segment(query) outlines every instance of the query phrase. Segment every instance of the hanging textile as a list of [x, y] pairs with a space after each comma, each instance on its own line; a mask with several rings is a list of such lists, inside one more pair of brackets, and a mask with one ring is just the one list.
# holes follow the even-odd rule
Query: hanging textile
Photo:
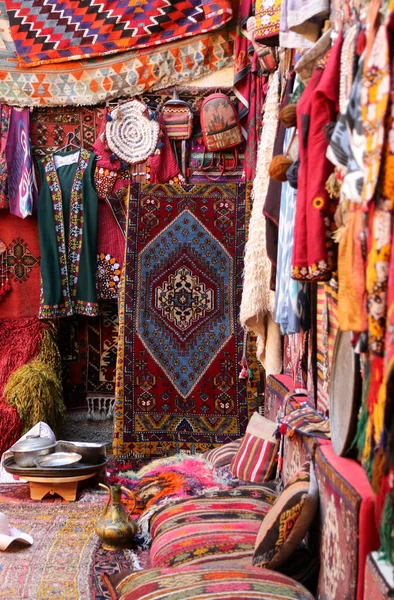
[[181, 449], [203, 452], [214, 443], [224, 443], [243, 435], [248, 421], [245, 384], [239, 377], [244, 334], [236, 319], [242, 287], [242, 267], [245, 239], [245, 200], [248, 187], [244, 184], [215, 184], [200, 185], [133, 185], [129, 196], [125, 262], [121, 285], [116, 385], [114, 452], [118, 457], [134, 453], [150, 457], [173, 453]]
[[[282, 0], [280, 18], [280, 23], [279, 46], [283, 48], [293, 48], [297, 49], [304, 48], [310, 48], [313, 46], [313, 42], [302, 35], [290, 29], [289, 19], [290, 11], [290, 4], [291, 0]], [[317, 4], [321, 4], [318, 0], [317, 0]], [[323, 0], [322, 4], [325, 4]]]
[[[308, 288], [307, 284], [291, 279], [291, 260], [293, 243], [296, 197], [297, 191], [286, 181], [282, 186], [281, 192], [278, 246], [278, 255], [275, 296], [276, 300], [275, 309], [275, 322], [279, 324], [282, 334], [293, 334], [309, 328], [309, 307]], [[287, 149], [293, 133], [293, 129], [287, 129], [283, 148]]]
[[250, 41], [241, 31], [245, 29], [247, 21], [253, 13], [253, 2], [249, 0], [242, 0], [240, 7], [239, 20], [235, 45], [234, 80], [234, 92], [238, 100], [238, 112], [243, 136], [246, 141], [246, 146], [244, 156], [244, 169], [246, 181], [253, 181], [256, 169], [256, 160], [262, 109], [266, 79], [260, 75], [258, 58]]
[[5, 283], [8, 282], [10, 289], [2, 298], [0, 305], [0, 316], [4, 318], [12, 318], [37, 317], [39, 306], [40, 274], [40, 251], [37, 220], [35, 215], [22, 220], [6, 211], [0, 211], [0, 224], [1, 238], [6, 247], [3, 257], [2, 275], [5, 267]]
[[[219, 31], [205, 33], [161, 46], [160, 51], [150, 48], [97, 58], [39, 67], [33, 69], [23, 70], [18, 67], [15, 52], [12, 51], [12, 43], [7, 43], [7, 50], [0, 50], [0, 101], [17, 106], [61, 106], [96, 105], [121, 96], [137, 96], [149, 90], [157, 90], [181, 84], [185, 82], [233, 65], [234, 57], [235, 28], [230, 24]], [[0, 2], [0, 19], [6, 19]]]
[[41, 254], [41, 290], [39, 318], [65, 317], [74, 314], [85, 314], [92, 317], [98, 314], [96, 289], [97, 247], [97, 213], [98, 209], [97, 196], [94, 186], [95, 155], [87, 150], [82, 149], [48, 156], [38, 163], [41, 185], [38, 207], [38, 217]]
[[[266, 218], [266, 242], [267, 254], [273, 266], [276, 267], [277, 262], [278, 242], [278, 232], [280, 213], [281, 197], [282, 183], [275, 179], [270, 178], [266, 197], [263, 209], [263, 213]], [[278, 122], [275, 140], [273, 150], [273, 157], [283, 153], [284, 147], [285, 135], [287, 131], [283, 122], [280, 119]], [[291, 71], [288, 75], [285, 85], [284, 93], [282, 94], [281, 109], [288, 104], [294, 85], [294, 71]]]
[[9, 130], [11, 109], [8, 105], [2, 104], [0, 107], [0, 209], [8, 208], [9, 204], [7, 190], [7, 183], [8, 173], [5, 153]]
[[[249, 228], [249, 235], [245, 250], [244, 269], [244, 281], [240, 313], [240, 319], [242, 326], [253, 331], [258, 335], [257, 341], [258, 359], [264, 364], [267, 374], [281, 371], [281, 358], [280, 335], [279, 327], [273, 323], [273, 315], [275, 299], [274, 293], [270, 291], [271, 264], [267, 255], [265, 233], [266, 229], [263, 208], [268, 188], [269, 181], [268, 168], [271, 161], [278, 119], [279, 101], [279, 73], [277, 71], [270, 76], [264, 114], [264, 123], [258, 152], [256, 176], [253, 186], [253, 205]], [[268, 343], [270, 351], [265, 351]]]
[[374, 194], [379, 176], [385, 131], [385, 119], [388, 107], [390, 88], [390, 74], [389, 69], [391, 64], [386, 25], [381, 25], [376, 34], [370, 53], [366, 56], [361, 84], [361, 96], [362, 120], [366, 142], [365, 152], [363, 157], [365, 174], [362, 195], [362, 200], [365, 211]]
[[315, 43], [319, 37], [322, 22], [329, 14], [330, 4], [329, 0], [287, 0], [286, 8], [287, 12], [286, 18], [289, 30], [296, 33]]
[[28, 108], [20, 109], [13, 107], [11, 109], [9, 129], [5, 151], [8, 175], [8, 194], [9, 206], [11, 214], [24, 218], [33, 213], [33, 205], [37, 198], [37, 191], [32, 160], [30, 138], [29, 130], [30, 126], [30, 112]]
[[145, 6], [132, 1], [117, 3], [92, 0], [87, 4], [52, 0], [48, 16], [48, 5], [44, 2], [32, 6], [28, 0], [5, 0], [12, 36], [20, 67], [32, 67], [40, 65], [88, 58], [154, 46], [219, 28], [232, 17], [231, 3], [227, 0], [174, 0], [170, 3], [162, 0], [150, 0]]
[[333, 243], [331, 236], [333, 226], [333, 215], [336, 207], [326, 188], [327, 179], [334, 169], [326, 157], [328, 142], [323, 128], [335, 121], [338, 113], [340, 59], [343, 37], [341, 33], [329, 53], [324, 71], [317, 70], [306, 88], [297, 106], [297, 124], [300, 135], [300, 162], [294, 246], [292, 262], [292, 275], [294, 279], [323, 281], [330, 278], [335, 262]]

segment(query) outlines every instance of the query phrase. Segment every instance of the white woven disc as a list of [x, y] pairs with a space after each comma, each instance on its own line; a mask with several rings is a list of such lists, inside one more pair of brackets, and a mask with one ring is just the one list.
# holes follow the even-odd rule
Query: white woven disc
[[144, 161], [154, 153], [158, 142], [160, 126], [156, 120], [151, 120], [144, 114], [146, 111], [146, 106], [142, 103], [136, 100], [132, 100], [121, 105], [111, 112], [112, 121], [107, 122], [106, 127], [106, 134], [108, 145], [112, 152], [124, 161], [130, 164], [135, 164]]

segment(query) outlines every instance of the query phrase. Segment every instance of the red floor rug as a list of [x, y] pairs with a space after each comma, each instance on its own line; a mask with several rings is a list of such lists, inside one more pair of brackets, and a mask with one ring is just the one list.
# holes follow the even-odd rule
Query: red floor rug
[[248, 419], [245, 382], [239, 380], [243, 332], [237, 320], [242, 286], [243, 255], [245, 240], [245, 184], [208, 184], [204, 185], [144, 185], [133, 187], [129, 206], [125, 279], [120, 302], [117, 390], [115, 413], [114, 451], [116, 456], [161, 456], [185, 450], [203, 452], [214, 444], [225, 443], [244, 434]]

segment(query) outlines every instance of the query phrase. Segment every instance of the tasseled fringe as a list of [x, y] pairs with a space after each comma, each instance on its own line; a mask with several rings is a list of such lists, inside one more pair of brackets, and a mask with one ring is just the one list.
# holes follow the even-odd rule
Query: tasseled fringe
[[88, 410], [87, 417], [88, 420], [101, 421], [105, 420], [112, 419], [114, 415], [115, 397], [96, 397], [87, 397]]
[[42, 340], [40, 350], [37, 359], [46, 365], [52, 368], [56, 373], [60, 373], [62, 368], [61, 354], [57, 345], [54, 338], [54, 332], [50, 329], [44, 329], [42, 335]]

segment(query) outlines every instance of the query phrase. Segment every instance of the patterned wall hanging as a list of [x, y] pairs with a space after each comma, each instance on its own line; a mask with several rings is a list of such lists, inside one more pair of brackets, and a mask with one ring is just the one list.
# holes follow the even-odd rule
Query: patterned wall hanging
[[8, 19], [3, 2], [0, 2], [0, 20], [2, 24], [2, 45], [0, 45], [0, 101], [16, 106], [51, 106], [93, 105], [122, 96], [130, 97], [142, 94], [144, 91], [179, 85], [184, 82], [232, 65], [235, 36], [234, 26], [230, 23], [218, 32], [205, 33], [160, 46], [159, 52], [151, 48], [130, 51], [125, 53], [100, 57], [94, 60], [85, 60], [40, 66], [33, 69], [18, 68], [15, 46], [10, 35]]
[[239, 380], [240, 362], [242, 354], [243, 331], [237, 322], [237, 312], [242, 286], [242, 262], [245, 239], [245, 184], [189, 185], [168, 186], [159, 184], [135, 186], [130, 195], [124, 284], [121, 292], [119, 322], [119, 340], [117, 364], [114, 451], [117, 456], [136, 454], [150, 457], [170, 454], [183, 449], [187, 451], [204, 451], [215, 443], [224, 443], [242, 435], [246, 427], [248, 415], [244, 382]]
[[81, 59], [159, 45], [219, 28], [232, 17], [231, 3], [227, 0], [147, 0], [140, 2], [125, 0], [116, 3], [93, 0], [84, 3], [58, 0], [41, 0], [33, 5], [30, 0], [4, 0], [9, 19], [11, 35], [15, 45], [19, 66], [27, 68], [40, 65]]
[[1, 274], [5, 277], [4, 284], [6, 280], [10, 288], [8, 293], [4, 295], [0, 307], [0, 317], [15, 318], [38, 316], [39, 306], [40, 272], [40, 251], [37, 221], [36, 217], [19, 218], [3, 211], [0, 215], [0, 228], [2, 241], [6, 247], [3, 260]]

